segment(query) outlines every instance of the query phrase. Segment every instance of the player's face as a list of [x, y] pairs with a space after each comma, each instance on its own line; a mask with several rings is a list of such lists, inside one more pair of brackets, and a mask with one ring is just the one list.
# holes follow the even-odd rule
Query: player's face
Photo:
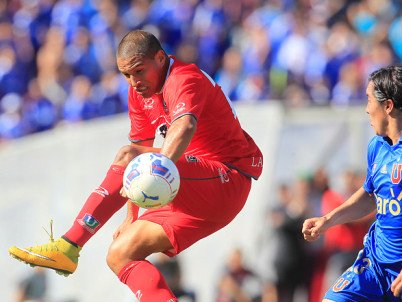
[[159, 51], [153, 59], [141, 56], [134, 56], [128, 59], [117, 58], [117, 64], [118, 68], [128, 82], [135, 90], [139, 94], [146, 98], [150, 97], [154, 94], [160, 92], [163, 86], [165, 79], [167, 70], [166, 65], [166, 57], [164, 51]]
[[386, 109], [385, 102], [380, 102], [375, 98], [374, 93], [374, 87], [372, 82], [370, 81], [367, 86], [366, 93], [368, 101], [367, 102], [366, 111], [369, 116], [371, 125], [377, 135], [383, 136], [387, 136], [388, 114]]

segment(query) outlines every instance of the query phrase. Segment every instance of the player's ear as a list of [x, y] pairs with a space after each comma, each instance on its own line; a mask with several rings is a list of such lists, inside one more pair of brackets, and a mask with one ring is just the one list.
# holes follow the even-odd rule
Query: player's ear
[[160, 50], [156, 53], [155, 58], [156, 60], [158, 64], [159, 64], [163, 65], [165, 62], [165, 58], [166, 56], [164, 51], [162, 50]]
[[394, 107], [394, 103], [391, 99], [387, 99], [384, 104], [385, 105], [385, 109], [388, 114], [390, 113], [395, 106]]

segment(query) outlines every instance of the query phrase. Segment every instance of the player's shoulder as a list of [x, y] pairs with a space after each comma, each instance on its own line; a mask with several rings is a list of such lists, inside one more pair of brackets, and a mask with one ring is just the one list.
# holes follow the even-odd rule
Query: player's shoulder
[[186, 77], [190, 75], [192, 76], [196, 76], [196, 78], [198, 74], [200, 76], [202, 75], [202, 71], [200, 69], [196, 64], [192, 63], [186, 63], [179, 60], [174, 57], [171, 57], [174, 61], [171, 68], [171, 75], [175, 77], [182, 77], [180, 76]]
[[[375, 135], [377, 136], [371, 137], [373, 138], [369, 141], [367, 151], [369, 158], [372, 158], [378, 155], [379, 151], [383, 148], [382, 147], [387, 143], [383, 136]], [[385, 150], [387, 149], [382, 149]]]
[[378, 135], [376, 135], [372, 137], [368, 144], [369, 148], [374, 148], [372, 147], [383, 145], [384, 143], [385, 142], [383, 137]]
[[207, 90], [216, 88], [216, 84], [212, 78], [198, 67], [196, 64], [190, 63], [185, 63], [172, 57], [175, 60], [171, 66], [170, 73], [165, 83], [165, 91], [179, 91], [189, 89], [192, 91], [197, 91], [203, 93]]

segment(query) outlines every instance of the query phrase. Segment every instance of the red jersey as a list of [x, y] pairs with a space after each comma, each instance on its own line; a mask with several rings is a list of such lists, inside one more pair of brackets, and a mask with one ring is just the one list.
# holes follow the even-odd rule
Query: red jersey
[[131, 141], [135, 142], [154, 139], [156, 131], [163, 125], [170, 126], [174, 120], [184, 115], [191, 114], [197, 119], [197, 129], [189, 145], [183, 154], [188, 157], [200, 157], [225, 163], [228, 167], [236, 169], [245, 174], [256, 179], [261, 175], [263, 163], [262, 154], [253, 140], [241, 127], [235, 111], [230, 101], [225, 95], [219, 86], [205, 73], [193, 64], [188, 64], [178, 61], [175, 57], [170, 57], [170, 67], [161, 93], [155, 94], [149, 98], [144, 98], [131, 87], [129, 89], [129, 98], [128, 103], [131, 126], [129, 137]]

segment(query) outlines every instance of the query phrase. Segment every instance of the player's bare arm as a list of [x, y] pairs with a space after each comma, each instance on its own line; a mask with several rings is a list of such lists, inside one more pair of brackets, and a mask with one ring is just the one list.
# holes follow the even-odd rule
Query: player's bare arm
[[168, 131], [164, 142], [160, 151], [163, 154], [168, 157], [174, 162], [176, 162], [184, 152], [193, 137], [197, 127], [197, 121], [193, 115], [188, 114], [180, 117], [173, 122]]
[[[115, 239], [133, 222], [135, 218], [133, 213], [137, 211], [133, 211], [133, 207], [135, 207], [135, 206], [129, 199], [127, 202], [127, 214], [124, 220], [121, 224], [116, 230], [113, 234], [113, 239]], [[153, 153], [154, 152], [159, 152], [160, 149], [154, 148], [153, 147], [154, 140], [145, 140], [147, 141], [133, 142], [131, 143], [130, 147], [134, 149], [138, 148], [147, 147], [152, 148]], [[124, 197], [127, 197], [123, 186], [120, 190], [120, 195]]]
[[[129, 147], [133, 150], [126, 152], [132, 154], [127, 158], [129, 159], [125, 159], [125, 162], [120, 162], [119, 157], [118, 155], [113, 163], [123, 164], [125, 166], [126, 166], [128, 162], [126, 161], [130, 161], [139, 153], [148, 152], [155, 152], [159, 153], [160, 152], [160, 148], [154, 148], [153, 146], [154, 140], [145, 140], [147, 141], [132, 142]], [[125, 193], [122, 186], [120, 191], [120, 195], [124, 197], [126, 197]], [[140, 152], [138, 152], [138, 150], [143, 150]]]
[[[172, 161], [176, 162], [186, 149], [194, 134], [196, 129], [196, 119], [191, 115], [184, 115], [173, 122], [167, 133], [162, 149], [152, 147], [153, 143], [153, 140], [142, 141], [130, 144], [134, 154], [138, 154], [134, 149], [143, 149], [145, 148], [150, 150], [143, 150], [150, 152], [159, 152], [172, 159]], [[133, 217], [133, 207], [135, 207], [132, 202], [128, 201], [127, 204], [127, 214], [125, 219], [113, 234], [113, 238], [116, 239], [133, 221], [135, 217]], [[123, 187], [119, 193], [126, 198]]]
[[316, 217], [305, 220], [303, 224], [302, 232], [305, 240], [309, 241], [313, 241], [319, 238], [319, 236], [329, 228], [336, 225], [341, 224], [348, 223], [361, 218], [371, 213], [377, 206], [368, 198], [369, 194], [362, 187], [354, 193], [350, 198], [341, 205], [332, 211], [321, 217]]

